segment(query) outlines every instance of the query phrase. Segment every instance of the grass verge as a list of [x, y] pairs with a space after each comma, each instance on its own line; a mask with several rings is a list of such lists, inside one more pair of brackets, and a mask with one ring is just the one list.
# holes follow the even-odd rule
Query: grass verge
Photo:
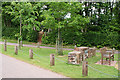
[[[57, 52], [53, 49], [37, 48], [32, 48], [34, 53], [37, 55], [34, 55], [34, 59], [29, 59], [29, 49], [31, 49], [31, 47], [22, 47], [20, 51], [19, 49], [18, 55], [15, 55], [14, 52], [14, 48], [15, 46], [8, 45], [7, 47], [7, 51], [4, 51], [3, 44], [1, 49], [0, 47], [0, 52], [6, 55], [8, 55], [15, 58], [23, 61], [37, 66], [40, 67], [47, 69], [60, 74], [64, 75], [68, 77], [75, 78], [114, 78], [113, 76], [109, 76], [112, 75], [118, 76], [118, 70], [112, 66], [101, 65], [95, 64], [96, 62], [100, 60], [101, 56], [100, 53], [97, 53], [97, 55], [88, 59], [87, 60], [89, 65], [93, 67], [98, 70], [107, 74], [111, 74], [109, 75], [102, 74], [89, 67], [88, 68], [88, 76], [84, 77], [82, 75], [82, 63], [79, 65], [71, 65], [66, 63], [67, 61], [67, 56], [68, 52], [71, 52], [69, 51], [64, 51], [64, 56], [62, 57], [56, 55], [55, 58], [55, 66], [50, 66], [50, 60], [49, 55], [52, 53], [56, 54], [55, 53]], [[115, 61], [119, 60], [118, 59], [118, 54], [115, 54]]]

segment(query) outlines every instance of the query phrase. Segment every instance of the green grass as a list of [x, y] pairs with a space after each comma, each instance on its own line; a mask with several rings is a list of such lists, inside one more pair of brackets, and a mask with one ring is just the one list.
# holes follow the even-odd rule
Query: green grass
[[[55, 60], [55, 66], [50, 66], [50, 60], [49, 55], [52, 53], [56, 54], [55, 53], [57, 52], [53, 49], [49, 49], [39, 48], [23, 47], [21, 48], [23, 49], [19, 50], [18, 55], [15, 55], [14, 52], [14, 46], [12, 46], [8, 45], [7, 47], [7, 51], [4, 51], [3, 46], [3, 44], [1, 49], [0, 47], [0, 51], [4, 54], [15, 58], [31, 64], [47, 69], [60, 74], [64, 75], [68, 77], [75, 78], [113, 78], [113, 77], [108, 75], [102, 74], [94, 70], [89, 67], [88, 68], [88, 76], [84, 77], [82, 75], [82, 63], [79, 65], [72, 65], [64, 63], [65, 61], [66, 63], [67, 61], [67, 56], [68, 52], [71, 52], [69, 51], [64, 51], [64, 56], [62, 57], [55, 55], [55, 58], [57, 58], [61, 60], [61, 61], [60, 61], [56, 59]], [[100, 60], [101, 56], [100, 53], [97, 53], [97, 55], [88, 59], [87, 60], [89, 65], [99, 70], [100, 71], [101, 71], [108, 74], [118, 76], [118, 70], [112, 66], [108, 66], [95, 64], [96, 62]], [[37, 54], [37, 55], [38, 56], [34, 55], [34, 59], [29, 59], [29, 49], [33, 49], [33, 52]], [[119, 55], [115, 54], [115, 60], [118, 60], [118, 56]], [[64, 61], [63, 63], [62, 61], [63, 61]]]

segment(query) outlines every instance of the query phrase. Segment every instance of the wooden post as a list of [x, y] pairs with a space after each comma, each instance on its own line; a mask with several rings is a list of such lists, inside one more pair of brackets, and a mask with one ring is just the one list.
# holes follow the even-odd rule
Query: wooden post
[[77, 54], [77, 64], [80, 64], [80, 54]]
[[84, 68], [85, 64], [84, 66], [85, 62], [83, 60], [82, 67], [82, 75], [84, 76], [85, 73]]
[[8, 41], [4, 40], [4, 51], [7, 51], [7, 46], [6, 42]]
[[85, 76], [88, 76], [88, 62], [86, 62], [86, 72]]
[[18, 48], [19, 47], [15, 46], [15, 53], [17, 56], [18, 52]]
[[88, 76], [88, 62], [84, 61], [83, 60], [82, 71], [82, 75], [84, 76]]
[[111, 54], [109, 52], [109, 65], [111, 65]]
[[101, 59], [101, 63], [103, 66], [103, 54], [101, 53], [102, 54]]
[[33, 59], [33, 50], [31, 49], [30, 48], [29, 53], [30, 59]]
[[50, 66], [54, 66], [55, 64], [54, 54], [50, 54]]
[[96, 56], [96, 48], [94, 48], [93, 51], [93, 56]]

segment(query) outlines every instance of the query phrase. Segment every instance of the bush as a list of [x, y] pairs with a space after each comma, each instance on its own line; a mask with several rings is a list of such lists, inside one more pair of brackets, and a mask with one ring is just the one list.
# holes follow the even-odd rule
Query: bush
[[[91, 32], [82, 33], [73, 29], [69, 29], [63, 28], [61, 30], [62, 39], [64, 43], [62, 44], [65, 45], [71, 44], [73, 45], [77, 44], [78, 47], [83, 46], [89, 46], [87, 47], [96, 46], [98, 48], [100, 48], [106, 46], [113, 48], [113, 47], [117, 49], [120, 49], [120, 44], [119, 39], [120, 41], [120, 35], [116, 32], [106, 32], [102, 33], [98, 32], [93, 32], [89, 31]], [[18, 37], [14, 35], [20, 34], [19, 33], [19, 29], [17, 28], [9, 28], [3, 27], [2, 30], [2, 37], [12, 39], [17, 39]], [[54, 44], [56, 43], [57, 35], [58, 35], [57, 28], [56, 30], [52, 30], [49, 34], [48, 32], [46, 37], [45, 34], [43, 35], [42, 39], [42, 43], [45, 44]], [[22, 32], [22, 39], [25, 40], [33, 42], [37, 42], [38, 38], [38, 32], [33, 30], [27, 31], [29, 30], [25, 30], [23, 31]]]
[[15, 28], [11, 28], [10, 26], [10, 28], [6, 27], [2, 27], [2, 38], [4, 35], [4, 38], [15, 39], [16, 39], [16, 38], [15, 34], [18, 33], [19, 33], [19, 29]]
[[38, 32], [37, 32], [33, 30], [29, 31], [27, 31], [28, 33], [26, 35], [26, 40], [32, 42], [37, 42], [38, 38]]
[[42, 39], [42, 43], [45, 44], [49, 44], [48, 36], [43, 35]]
[[[21, 31], [17, 28], [9, 27], [3, 27], [2, 30], [2, 38], [11, 39], [18, 39], [18, 36], [20, 39], [20, 37], [19, 34], [20, 36], [19, 31]], [[37, 42], [38, 36], [38, 32], [34, 31], [35, 30], [27, 31], [29, 30], [25, 30], [23, 31], [22, 29], [22, 39], [25, 40], [33, 42]]]

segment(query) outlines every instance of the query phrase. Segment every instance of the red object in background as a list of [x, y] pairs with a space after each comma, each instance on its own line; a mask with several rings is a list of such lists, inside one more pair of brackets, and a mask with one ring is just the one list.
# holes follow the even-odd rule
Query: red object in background
[[38, 38], [38, 41], [41, 45], [42, 41], [42, 36], [44, 33], [45, 32], [41, 31], [40, 30]]

